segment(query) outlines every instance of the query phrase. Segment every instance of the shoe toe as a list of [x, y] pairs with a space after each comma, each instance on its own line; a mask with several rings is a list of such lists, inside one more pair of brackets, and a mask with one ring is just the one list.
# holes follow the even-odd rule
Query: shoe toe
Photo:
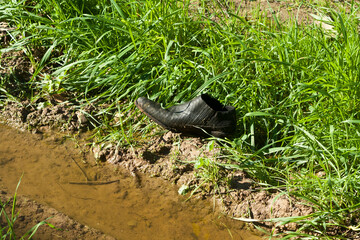
[[140, 97], [135, 101], [135, 105], [138, 107], [142, 107], [143, 106], [145, 102], [147, 102], [148, 99], [144, 97]]

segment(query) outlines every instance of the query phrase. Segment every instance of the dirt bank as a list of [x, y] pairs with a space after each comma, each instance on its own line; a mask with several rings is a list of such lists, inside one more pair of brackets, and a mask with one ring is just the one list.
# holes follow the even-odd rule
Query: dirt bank
[[[204, 178], [199, 178], [200, 174], [207, 174], [203, 170], [194, 168], [194, 162], [200, 158], [209, 160], [214, 159], [222, 153], [217, 147], [211, 150], [207, 147], [209, 143], [200, 138], [186, 137], [176, 133], [166, 132], [165, 134], [142, 141], [137, 147], [129, 148], [118, 147], [111, 143], [99, 144], [83, 151], [91, 151], [96, 159], [101, 162], [105, 161], [128, 171], [133, 174], [137, 172], [144, 173], [149, 176], [157, 176], [176, 184], [177, 188], [181, 188], [190, 192], [194, 190], [194, 198], [208, 199], [212, 202], [215, 202], [218, 209], [230, 216], [255, 219], [259, 220], [264, 219], [307, 215], [313, 211], [311, 207], [301, 204], [298, 200], [280, 193], [273, 193], [257, 190], [257, 186], [243, 171], [231, 171], [220, 168], [217, 179], [213, 179], [216, 183], [217, 189], [211, 181], [203, 183]], [[88, 120], [79, 120], [80, 113], [67, 103], [47, 107], [43, 109], [39, 108], [33, 103], [26, 102], [20, 103], [10, 102], [2, 108], [1, 116], [5, 123], [23, 129], [30, 129], [41, 136], [47, 133], [51, 126], [64, 131], [68, 125], [74, 133], [86, 128]], [[274, 227], [273, 231], [296, 230], [296, 224], [290, 224], [278, 226], [272, 223], [264, 223], [269, 227]], [[64, 121], [68, 124], [60, 124]], [[80, 122], [84, 123], [83, 127]]]
[[[177, 193], [177, 187], [159, 178], [150, 178], [137, 171], [130, 173], [123, 169], [110, 164], [95, 164], [95, 160], [92, 155], [79, 151], [79, 147], [85, 143], [77, 140], [78, 149], [74, 145], [74, 141], [69, 136], [53, 133], [50, 138], [43, 135], [32, 135], [26, 132], [22, 132], [0, 125], [0, 175], [3, 203], [12, 196], [21, 176], [18, 194], [37, 201], [38, 203], [20, 197], [15, 210], [21, 212], [14, 226], [17, 233], [22, 234], [37, 223], [51, 217], [46, 221], [63, 230], [52, 229], [45, 225], [41, 226], [39, 233], [35, 234], [35, 239], [110, 239], [110, 235], [118, 239], [207, 239], [231, 239], [231, 235], [237, 239], [260, 239], [251, 232], [244, 230], [245, 224], [235, 221], [214, 210], [210, 202], [194, 199], [188, 201]], [[11, 201], [7, 208], [9, 213], [11, 205]], [[3, 218], [2, 225], [6, 226]], [[93, 227], [102, 231], [94, 230]]]

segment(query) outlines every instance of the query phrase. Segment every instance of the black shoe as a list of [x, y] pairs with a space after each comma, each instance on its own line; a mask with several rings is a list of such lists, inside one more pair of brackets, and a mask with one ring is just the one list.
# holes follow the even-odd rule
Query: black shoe
[[144, 97], [140, 97], [135, 101], [135, 105], [144, 113], [161, 126], [171, 131], [203, 136], [207, 136], [211, 135], [219, 138], [228, 137], [235, 133], [236, 127], [236, 115], [235, 108], [231, 106], [224, 106], [217, 100], [206, 94], [202, 94], [192, 100], [182, 104], [173, 106], [167, 109], [161, 108], [160, 104], [152, 101]]

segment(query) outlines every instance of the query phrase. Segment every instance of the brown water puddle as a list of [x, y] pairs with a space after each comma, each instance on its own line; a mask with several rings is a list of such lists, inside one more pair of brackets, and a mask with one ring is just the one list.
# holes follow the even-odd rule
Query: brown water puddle
[[[212, 207], [203, 201], [195, 201], [185, 202], [183, 197], [179, 196], [175, 187], [158, 178], [150, 178], [143, 176], [135, 177], [124, 171], [107, 165], [97, 166], [90, 155], [84, 156], [80, 151], [74, 147], [74, 141], [64, 141], [60, 135], [42, 139], [38, 136], [20, 132], [0, 124], [0, 187], [9, 191], [14, 190], [22, 174], [22, 179], [18, 194], [27, 196], [41, 203], [46, 204], [68, 215], [81, 223], [97, 229], [118, 239], [257, 239], [261, 239], [249, 231], [245, 231], [242, 223], [230, 219], [213, 212]], [[79, 183], [86, 182], [85, 174], [91, 181], [112, 183], [99, 185], [84, 185]]]

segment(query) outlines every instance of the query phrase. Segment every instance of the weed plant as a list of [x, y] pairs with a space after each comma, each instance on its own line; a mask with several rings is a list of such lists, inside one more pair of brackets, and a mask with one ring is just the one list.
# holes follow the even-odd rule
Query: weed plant
[[[241, 16], [241, 10], [229, 1], [219, 1], [135, 0], [126, 1], [116, 0], [34, 0], [0, 1], [0, 21], [5, 21], [17, 29], [9, 32], [13, 39], [12, 44], [0, 51], [21, 50], [27, 54], [35, 70], [31, 80], [27, 83], [32, 99], [48, 94], [71, 92], [83, 105], [107, 103], [107, 107], [95, 117], [105, 116], [99, 128], [108, 140], [131, 143], [135, 132], [149, 133], [152, 125], [141, 130], [141, 123], [148, 120], [133, 121], [134, 114], [124, 114], [133, 112], [133, 101], [140, 96], [147, 96], [168, 106], [188, 100], [202, 93], [209, 93], [225, 104], [236, 106], [238, 119], [238, 129], [233, 139], [220, 140], [229, 160], [223, 167], [244, 170], [266, 189], [279, 189], [312, 205], [316, 212], [308, 217], [281, 219], [283, 223], [295, 220], [302, 228], [286, 236], [309, 237], [304, 230], [321, 237], [330, 238], [329, 232], [359, 232], [360, 186], [359, 182], [360, 142], [360, 68], [359, 7], [356, 1], [339, 3], [338, 9], [312, 6], [310, 2], [307, 6], [319, 15], [329, 16], [325, 22], [333, 27], [329, 31], [313, 23], [305, 25], [297, 22], [295, 18], [282, 22], [273, 14], [272, 20], [264, 16], [268, 13], [254, 9], [249, 20]], [[118, 127], [110, 127], [111, 113], [118, 109], [123, 117]], [[44, 53], [40, 61], [35, 61], [31, 49], [43, 49]], [[6, 88], [6, 79], [2, 78], [0, 89], [3, 96], [9, 97], [10, 90]]]

